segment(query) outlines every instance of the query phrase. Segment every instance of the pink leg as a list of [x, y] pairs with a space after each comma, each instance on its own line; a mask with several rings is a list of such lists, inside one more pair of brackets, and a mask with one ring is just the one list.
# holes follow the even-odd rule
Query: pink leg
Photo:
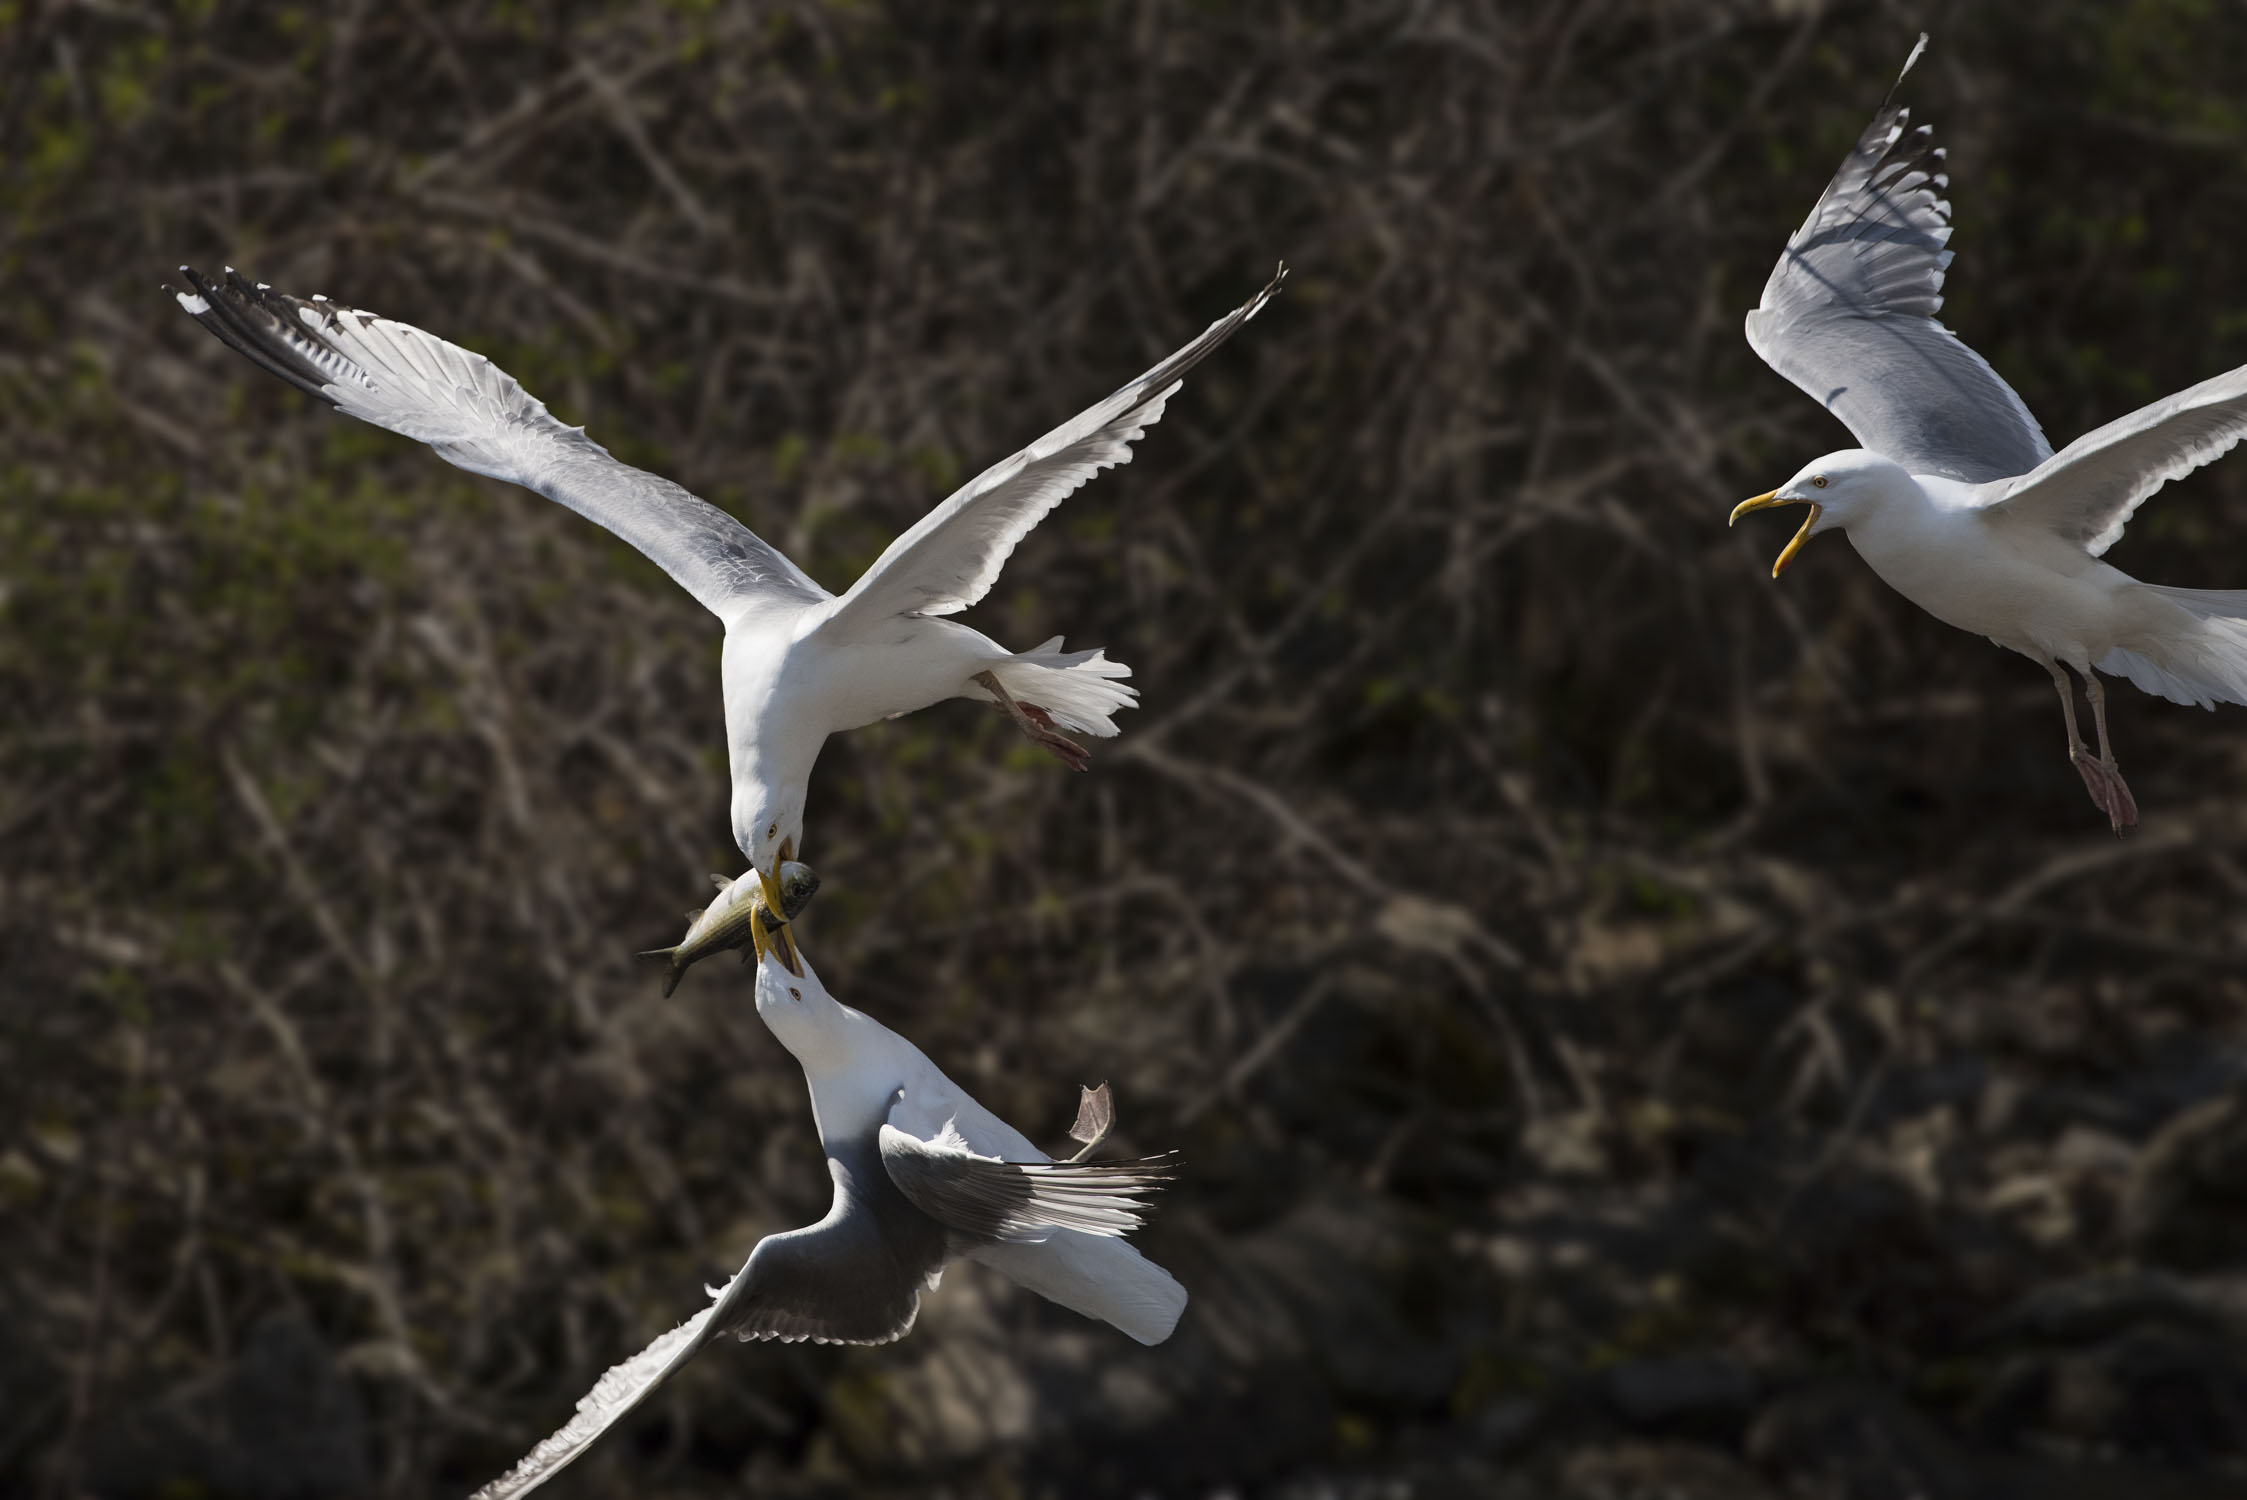
[[[2136, 820], [2136, 807], [2110, 758], [2095, 757], [2080, 736], [2075, 711], [2072, 680], [2057, 662], [2040, 656], [2039, 661], [2051, 675], [2061, 698], [2068, 738], [2070, 761], [2078, 771], [2094, 804], [2108, 816], [2115, 832]], [[2091, 691], [2095, 707], [2103, 705], [2103, 694], [2094, 686]], [[2103, 710], [2099, 721], [2103, 732]]]
[[2123, 827], [2138, 823], [2138, 809], [2119, 771], [2118, 764], [2112, 752], [2105, 712], [2104, 689], [2095, 673], [2086, 670], [2084, 677], [2087, 695], [2093, 710], [2099, 746], [2100, 764], [2111, 783], [2112, 799], [2107, 809], [2114, 831], [2119, 833]]
[[985, 671], [972, 678], [992, 693], [1000, 710], [1008, 715], [1025, 735], [1074, 770], [1085, 771], [1089, 758], [1089, 750], [1056, 730], [1048, 710], [1033, 704], [1024, 704], [1015, 699], [998, 680], [994, 672]]

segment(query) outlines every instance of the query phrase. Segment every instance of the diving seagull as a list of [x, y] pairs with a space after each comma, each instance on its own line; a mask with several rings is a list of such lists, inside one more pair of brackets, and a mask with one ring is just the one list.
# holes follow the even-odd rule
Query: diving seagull
[[1084, 1160], [1113, 1125], [1108, 1087], [1084, 1090], [1072, 1136], [1084, 1145], [1069, 1161], [1055, 1161], [965, 1093], [908, 1040], [832, 997], [799, 951], [788, 968], [766, 922], [749, 923], [758, 960], [755, 1002], [760, 1018], [803, 1067], [835, 1194], [827, 1216], [812, 1226], [765, 1237], [709, 1306], [600, 1378], [570, 1421], [472, 1500], [504, 1500], [527, 1493], [565, 1467], [709, 1343], [720, 1338], [873, 1345], [895, 1341], [914, 1326], [920, 1293], [958, 1256], [978, 1261], [1035, 1292], [1152, 1346], [1170, 1337], [1188, 1300], [1183, 1287], [1121, 1238], [1141, 1221], [1147, 1197], [1171, 1175], [1167, 1159], [1095, 1163]]
[[1053, 508], [1102, 469], [1125, 462], [1186, 375], [1265, 305], [1285, 278], [1284, 265], [1270, 284], [1152, 369], [960, 488], [894, 541], [839, 598], [732, 517], [667, 480], [617, 461], [580, 428], [565, 425], [490, 360], [412, 326], [316, 298], [300, 299], [228, 271], [221, 282], [182, 266], [189, 290], [172, 292], [182, 308], [222, 341], [271, 373], [353, 416], [427, 444], [456, 467], [529, 487], [607, 528], [643, 552], [725, 624], [721, 680], [732, 777], [731, 827], [778, 911], [777, 866], [801, 851], [808, 776], [827, 736], [958, 696], [994, 703], [1034, 742], [1081, 771], [1089, 752], [1062, 731], [1113, 737], [1114, 713], [1136, 702], [1127, 667], [1094, 650], [1064, 651], [1062, 636], [1019, 654], [948, 618], [985, 597], [1017, 543]]
[[[2201, 591], [2140, 582], [2101, 560], [2139, 504], [2163, 485], [2223, 455], [2247, 432], [2247, 366], [2217, 376], [2097, 429], [2055, 453], [2021, 399], [1979, 356], [1936, 320], [1952, 225], [1943, 156], [1926, 125], [1911, 129], [1893, 90], [1781, 257], [1745, 327], [1749, 344], [1769, 365], [1826, 406], [1863, 445], [1818, 457], [1779, 488], [1740, 503], [1730, 519], [1773, 506], [1807, 505], [1807, 518], [1772, 566], [1777, 578], [1811, 537], [1839, 527], [1881, 579], [1938, 619], [2029, 657], [2049, 672], [2062, 700], [2070, 760], [2117, 833], [2138, 815], [2111, 748], [2100, 671], [2182, 704], [2247, 703], [2247, 591]], [[2097, 730], [2097, 755], [2082, 742], [2066, 667], [2082, 678]], [[1927, 43], [1923, 33], [1903, 68], [1906, 74]]]

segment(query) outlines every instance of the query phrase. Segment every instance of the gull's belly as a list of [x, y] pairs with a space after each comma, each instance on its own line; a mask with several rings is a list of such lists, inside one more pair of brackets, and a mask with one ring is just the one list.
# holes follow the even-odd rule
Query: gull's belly
[[727, 637], [722, 671], [728, 736], [738, 763], [745, 751], [756, 759], [789, 758], [780, 742], [802, 740], [814, 747], [828, 735], [915, 710], [962, 692], [969, 677], [1006, 653], [978, 633], [941, 621], [900, 618], [884, 624], [884, 634], [834, 644], [815, 631], [800, 638], [736, 630]]
[[791, 620], [736, 622], [727, 633], [721, 671], [733, 795], [734, 832], [746, 852], [798, 829], [811, 771], [827, 736], [969, 692], [969, 678], [1010, 655], [981, 634], [943, 620], [898, 618], [838, 643], [815, 629], [798, 635]]
[[798, 660], [791, 664], [791, 685], [832, 731], [846, 730], [919, 709], [967, 691], [970, 677], [1010, 654], [977, 632], [945, 620], [899, 617], [882, 623], [879, 633], [835, 643], [815, 633], [797, 645]]
[[1936, 524], [1921, 524], [1908, 536], [1884, 535], [1878, 527], [1851, 531], [1851, 540], [1874, 571], [1893, 588], [1937, 619], [2010, 648], [2076, 661], [2101, 655], [2113, 642], [2111, 593], [2099, 575], [2109, 572], [2082, 554], [2046, 558], [2026, 553], [1971, 512], [1942, 516]]

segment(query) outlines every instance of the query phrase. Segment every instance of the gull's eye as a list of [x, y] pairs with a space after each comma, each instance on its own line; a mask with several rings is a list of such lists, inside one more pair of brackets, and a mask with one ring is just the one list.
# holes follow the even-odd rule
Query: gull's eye
[[1823, 476], [1813, 476], [1810, 482], [1814, 487], [1821, 488], [1827, 487], [1829, 481]]

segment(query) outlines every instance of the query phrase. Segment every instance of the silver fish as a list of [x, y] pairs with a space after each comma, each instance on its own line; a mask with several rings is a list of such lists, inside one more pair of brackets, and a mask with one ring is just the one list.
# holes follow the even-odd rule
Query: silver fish
[[807, 906], [821, 881], [808, 865], [793, 860], [780, 864], [778, 884], [782, 900], [781, 917], [775, 918], [762, 902], [762, 884], [753, 870], [736, 879], [712, 874], [719, 893], [708, 907], [687, 914], [690, 926], [678, 945], [642, 952], [638, 956], [668, 963], [662, 994], [670, 997], [686, 970], [701, 959], [734, 948], [742, 949], [745, 964], [755, 958], [755, 923], [762, 921], [768, 934], [775, 934]]

